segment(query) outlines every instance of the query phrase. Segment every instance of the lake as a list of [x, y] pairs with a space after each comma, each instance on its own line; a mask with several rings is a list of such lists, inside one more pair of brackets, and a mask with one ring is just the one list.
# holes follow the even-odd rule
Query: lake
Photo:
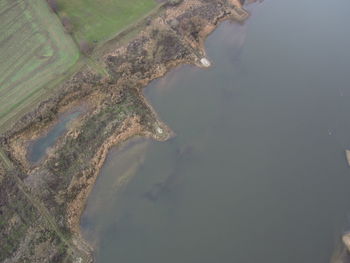
[[97, 263], [119, 262], [124, 263], [209, 263], [218, 262], [253, 263], [324, 263], [328, 262], [339, 243], [341, 234], [350, 229], [350, 169], [346, 163], [344, 151], [350, 147], [350, 44], [349, 23], [350, 0], [327, 0], [270, 0], [247, 6], [252, 15], [244, 25], [224, 22], [206, 41], [207, 55], [213, 65], [210, 69], [199, 69], [194, 66], [186, 65], [173, 70], [166, 77], [155, 81], [145, 89], [145, 94], [162, 119], [173, 129], [177, 136], [166, 143], [137, 138], [111, 151], [88, 201], [81, 223], [84, 235], [96, 249]]

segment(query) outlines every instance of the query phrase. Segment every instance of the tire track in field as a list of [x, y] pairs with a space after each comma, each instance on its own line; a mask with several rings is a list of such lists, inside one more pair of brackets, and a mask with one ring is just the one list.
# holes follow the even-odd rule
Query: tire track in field
[[[4, 10], [5, 11], [0, 12], [0, 16], [4, 15], [5, 14], [11, 9], [17, 6], [18, 5], [22, 4], [26, 5], [23, 7], [26, 8], [28, 7], [28, 3], [26, 2], [21, 2], [21, 3], [18, 1], [14, 2], [11, 3], [14, 5], [10, 6]], [[6, 2], [9, 3], [9, 1]]]
[[1, 128], [6, 129], [10, 127], [9, 123], [18, 119], [23, 113], [23, 109], [27, 107], [38, 100], [42, 94], [50, 95], [48, 88], [53, 88], [53, 85], [63, 79], [63, 74], [69, 70], [78, 60], [80, 54], [76, 44], [68, 34], [64, 31], [61, 23], [54, 13], [51, 12], [45, 0], [0, 0], [0, 44], [1, 48], [0, 57], [0, 122]]
[[[37, 51], [38, 50], [40, 50], [47, 45], [46, 41], [43, 41], [39, 46], [27, 52], [28, 54], [24, 59], [23, 57], [25, 56], [20, 55], [18, 59], [19, 60], [20, 59], [23, 61], [18, 64], [17, 64], [13, 67], [9, 67], [8, 69], [3, 72], [2, 71], [3, 76], [7, 76], [0, 82], [0, 86], [4, 86], [7, 81], [8, 83], [10, 79], [13, 78], [13, 77], [17, 71], [21, 70], [26, 63], [32, 58], [33, 58], [33, 53]], [[0, 91], [0, 97], [4, 95], [4, 91]], [[43, 33], [37, 32], [32, 35], [37, 35], [37, 34], [41, 35]], [[28, 40], [32, 37], [30, 36], [31, 37], [26, 38], [26, 40]], [[47, 36], [46, 39], [47, 41]]]
[[[58, 56], [58, 48], [52, 43], [50, 43], [51, 47], [53, 51], [53, 55], [48, 58], [45, 62], [41, 64], [30, 72], [29, 72], [23, 77], [19, 80], [11, 84], [7, 89], [8, 90], [14, 90], [16, 86], [21, 84], [31, 79], [34, 79], [33, 76], [41, 73], [45, 74], [50, 74], [50, 72], [46, 72], [45, 69], [48, 65], [52, 64], [57, 60]], [[20, 104], [22, 103], [33, 93], [37, 92], [41, 87], [39, 86], [34, 90], [26, 96], [21, 96], [24, 98], [16, 103]], [[0, 115], [0, 119], [7, 115], [10, 111], [17, 107], [17, 105], [16, 104], [10, 107]], [[16, 96], [20, 95], [22, 93], [28, 93], [28, 91], [26, 90], [22, 90], [21, 93], [16, 92]], [[41, 46], [37, 48], [34, 52], [40, 50], [42, 46], [47, 46], [47, 44], [42, 44]], [[7, 96], [11, 97], [11, 93], [7, 93], [3, 95], [6, 97]], [[0, 97], [2, 96], [0, 91]], [[11, 76], [8, 77], [11, 78]]]
[[[24, 13], [27, 8], [28, 4], [27, 2], [21, 3], [25, 5], [22, 7], [17, 5], [21, 4], [17, 1], [16, 4], [1, 13], [0, 14], [0, 20], [3, 27], [3, 30], [0, 31], [1, 34], [0, 39], [2, 39], [0, 42], [0, 47], [4, 48], [4, 44], [5, 46], [14, 36], [15, 35], [12, 29], [12, 27], [17, 25], [19, 23], [20, 19], [24, 14]], [[13, 10], [13, 8], [15, 8], [14, 10], [18, 12], [13, 18], [13, 14], [10, 19], [5, 25], [3, 22], [3, 16], [9, 11]], [[21, 31], [24, 27], [28, 26], [28, 21], [24, 20], [20, 26], [19, 28], [15, 29], [15, 32]]]
[[[28, 80], [39, 73], [40, 73], [40, 71], [44, 73], [45, 72], [44, 70], [48, 65], [52, 64], [57, 60], [58, 56], [58, 48], [52, 43], [48, 37], [45, 39], [50, 43], [50, 47], [54, 53], [44, 61], [34, 69], [26, 74], [26, 75], [19, 80], [11, 84], [9, 87], [11, 89], [24, 82]], [[38, 51], [42, 50], [43, 47], [47, 46], [47, 43], [43, 43], [37, 48], [33, 51], [33, 54], [37, 53]], [[35, 57], [36, 55], [32, 56]], [[23, 62], [26, 63], [27, 61]]]
[[[0, 46], [2, 46], [3, 47], [10, 39], [11, 41], [13, 37], [14, 39], [15, 34], [9, 34], [9, 36], [7, 36], [3, 39], [0, 42]], [[25, 23], [23, 23], [16, 31], [16, 32], [21, 31], [22, 31], [24, 27], [29, 26]], [[17, 24], [19, 22], [15, 21], [10, 21], [12, 22], [10, 26], [8, 26], [8, 30], [10, 31], [11, 27]], [[19, 17], [21, 16], [20, 14]]]

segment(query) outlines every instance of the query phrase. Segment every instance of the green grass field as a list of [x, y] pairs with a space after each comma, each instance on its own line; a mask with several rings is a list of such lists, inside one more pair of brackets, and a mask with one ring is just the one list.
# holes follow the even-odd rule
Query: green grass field
[[123, 29], [145, 15], [158, 5], [154, 0], [57, 0], [59, 9], [59, 14], [61, 17], [66, 16], [71, 19], [74, 29], [74, 34], [78, 41], [81, 40], [86, 40], [91, 42], [96, 41], [100, 42], [106, 40], [115, 35]]
[[28, 109], [29, 106], [41, 96], [44, 91], [47, 94], [48, 83], [53, 82], [63, 77], [65, 72], [76, 63], [79, 57], [79, 52], [74, 42], [69, 35], [65, 33], [61, 24], [57, 16], [49, 10], [48, 6], [45, 0], [1, 0], [0, 3], [0, 131], [22, 112]]

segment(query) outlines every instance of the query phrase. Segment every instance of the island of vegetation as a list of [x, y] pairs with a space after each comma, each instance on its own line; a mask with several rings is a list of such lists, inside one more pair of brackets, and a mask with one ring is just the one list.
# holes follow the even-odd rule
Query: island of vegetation
[[[79, 223], [86, 199], [93, 186], [110, 148], [132, 137], [145, 136], [161, 141], [166, 140], [172, 136], [172, 132], [157, 116], [142, 94], [142, 88], [153, 80], [162, 76], [172, 68], [185, 63], [206, 67], [210, 65], [204, 50], [204, 40], [222, 20], [230, 19], [242, 23], [248, 16], [239, 0], [165, 0], [161, 1], [145, 0], [84, 1], [80, 0], [2, 0], [0, 4], [0, 159], [0, 262], [93, 262], [93, 250], [81, 237]], [[79, 115], [38, 162], [29, 162], [28, 151], [32, 142], [48, 133], [59, 122], [60, 116], [79, 110]]]

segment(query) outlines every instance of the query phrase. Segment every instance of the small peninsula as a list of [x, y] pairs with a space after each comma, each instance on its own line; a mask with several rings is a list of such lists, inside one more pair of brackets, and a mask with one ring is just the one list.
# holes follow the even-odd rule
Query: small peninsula
[[[239, 0], [162, 0], [147, 14], [111, 38], [106, 38], [107, 32], [102, 32], [96, 38], [96, 46], [91, 45], [95, 40], [93, 35], [88, 43], [81, 37], [84, 31], [70, 33], [77, 47], [71, 47], [62, 58], [70, 70], [51, 83], [52, 88], [43, 89], [46, 95], [34, 97], [31, 102], [3, 121], [0, 136], [0, 231], [1, 239], [0, 262], [93, 262], [93, 250], [81, 236], [79, 226], [80, 219], [87, 197], [92, 189], [110, 148], [136, 136], [142, 136], [161, 141], [167, 140], [174, 135], [170, 128], [159, 119], [156, 112], [143, 96], [143, 88], [153, 80], [161, 77], [174, 67], [183, 64], [193, 64], [204, 68], [210, 66], [210, 61], [206, 56], [204, 45], [205, 38], [223, 21], [230, 19], [237, 22], [244, 22], [249, 16]], [[35, 163], [28, 161], [28, 152], [31, 144], [49, 133], [55, 126], [60, 124], [60, 116], [79, 112], [41, 159]], [[57, 71], [63, 63], [58, 55], [49, 59], [50, 49], [42, 51], [39, 44], [37, 56], [45, 62], [36, 69], [38, 71], [52, 67], [52, 61], [57, 61]], [[47, 1], [61, 19], [65, 31], [74, 31], [68, 18], [73, 9], [69, 9], [64, 13], [57, 11], [53, 2]], [[59, 37], [51, 42], [53, 50], [60, 49]], [[23, 10], [33, 8], [17, 1]], [[82, 58], [73, 66], [77, 59], [78, 48]], [[61, 29], [62, 36], [68, 37]]]

